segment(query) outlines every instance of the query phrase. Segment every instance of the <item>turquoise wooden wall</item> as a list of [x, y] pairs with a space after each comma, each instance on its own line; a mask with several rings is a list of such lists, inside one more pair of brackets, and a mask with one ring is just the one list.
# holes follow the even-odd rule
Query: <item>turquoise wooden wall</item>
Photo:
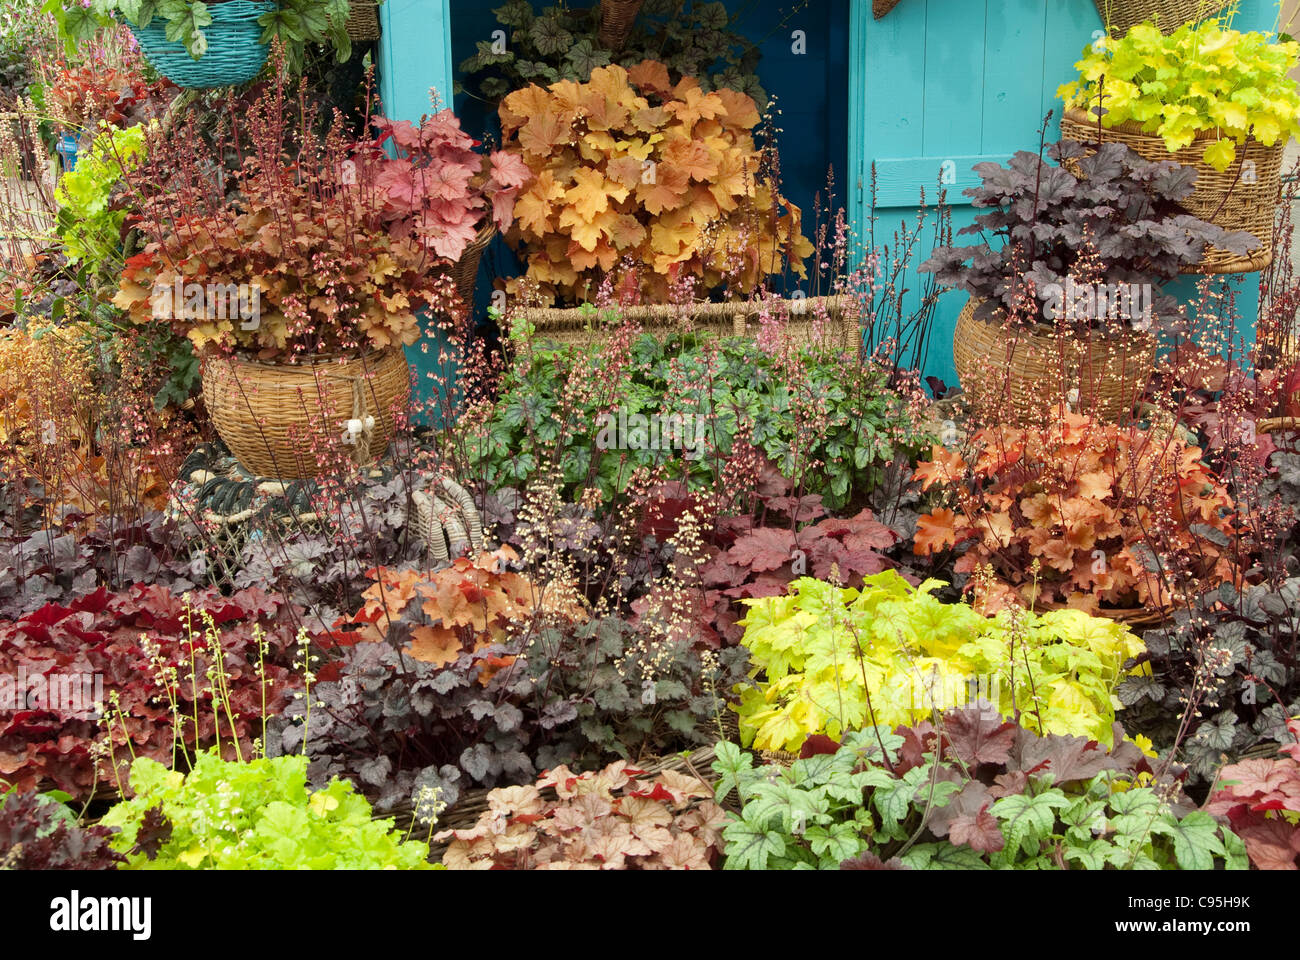
[[[853, 0], [850, 15], [851, 47], [849, 129], [852, 222], [861, 226], [869, 215], [872, 163], [877, 171], [876, 217], [886, 233], [901, 221], [913, 222], [922, 188], [932, 205], [946, 161], [957, 182], [946, 186], [955, 231], [973, 222], [974, 211], [961, 191], [979, 181], [970, 166], [983, 159], [1003, 162], [1017, 150], [1037, 151], [1039, 126], [1049, 110], [1054, 112], [1047, 140], [1058, 139], [1061, 104], [1054, 91], [1077, 74], [1072, 66], [1102, 28], [1094, 0], [904, 0], [882, 19], [873, 19], [870, 0]], [[955, 384], [951, 349], [952, 331], [967, 294], [957, 290], [942, 297], [925, 373]], [[1273, 30], [1277, 15], [1277, 0], [1242, 0], [1234, 25], [1239, 29]], [[1233, 277], [1242, 316], [1253, 318], [1258, 306], [1258, 273]], [[1183, 277], [1169, 290], [1185, 301], [1194, 293], [1196, 277]], [[912, 302], [919, 301], [920, 279], [913, 279]], [[1253, 337], [1253, 320], [1245, 332]]]
[[[870, 170], [876, 163], [878, 234], [915, 217], [921, 188], [932, 201], [945, 161], [950, 161], [957, 180], [947, 186], [955, 230], [973, 221], [973, 212], [960, 191], [976, 182], [970, 166], [982, 159], [1004, 161], [1018, 149], [1036, 150], [1039, 124], [1049, 109], [1059, 118], [1056, 88], [1073, 77], [1073, 65], [1102, 26], [1093, 0], [904, 0], [879, 22], [872, 17], [870, 0], [816, 0], [781, 32], [769, 35], [794, 0], [746, 0], [744, 21], [756, 39], [765, 37], [761, 75], [768, 89], [779, 96], [783, 111], [781, 146], [788, 193], [806, 210], [824, 186], [827, 166], [834, 166], [855, 231], [861, 236], [871, 208]], [[384, 36], [380, 46], [381, 92], [392, 116], [414, 120], [428, 110], [430, 87], [448, 102], [455, 67], [495, 26], [490, 3], [473, 0], [388, 0], [381, 8]], [[957, 291], [942, 298], [925, 373], [954, 384], [950, 337], [965, 295]], [[1234, 25], [1241, 29], [1273, 30], [1277, 14], [1277, 0], [1242, 0]], [[1243, 315], [1251, 318], [1257, 308], [1257, 273], [1233, 277]], [[491, 130], [491, 120], [463, 95], [454, 103], [471, 133]], [[479, 306], [484, 307], [491, 272], [513, 269], [508, 253], [499, 247], [490, 253], [480, 283]], [[790, 50], [790, 27], [806, 29], [809, 53], [801, 58]], [[1189, 298], [1196, 278], [1182, 278], [1173, 291]], [[433, 351], [411, 355], [425, 368]], [[1049, 141], [1060, 134], [1055, 118], [1048, 132]]]

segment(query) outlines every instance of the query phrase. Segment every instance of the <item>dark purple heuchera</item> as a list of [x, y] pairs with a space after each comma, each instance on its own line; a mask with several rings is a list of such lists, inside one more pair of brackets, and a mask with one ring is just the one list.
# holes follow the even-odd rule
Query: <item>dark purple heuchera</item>
[[126, 858], [109, 847], [108, 840], [113, 831], [101, 826], [81, 827], [68, 809], [56, 801], [31, 791], [0, 794], [0, 869], [69, 870], [113, 869]]
[[[1257, 239], [1243, 231], [1229, 232], [1189, 214], [1180, 204], [1193, 190], [1197, 173], [1172, 161], [1148, 162], [1122, 143], [1109, 143], [1087, 148], [1074, 141], [1063, 140], [1044, 149], [1050, 159], [1066, 166], [1053, 166], [1027, 150], [1016, 153], [1006, 167], [990, 162], [974, 165], [983, 183], [963, 191], [977, 208], [988, 209], [958, 233], [981, 235], [980, 244], [940, 247], [919, 268], [948, 286], [963, 289], [982, 302], [975, 315], [981, 320], [1003, 311], [1025, 323], [1041, 322], [1052, 299], [1051, 284], [1066, 289], [1067, 282], [1115, 285], [1152, 284], [1154, 316], [1170, 317], [1178, 310], [1175, 299], [1160, 294], [1158, 287], [1176, 277], [1182, 267], [1200, 262], [1208, 244], [1240, 254], [1259, 246]], [[1040, 309], [1028, 317], [1025, 305], [1036, 301]]]

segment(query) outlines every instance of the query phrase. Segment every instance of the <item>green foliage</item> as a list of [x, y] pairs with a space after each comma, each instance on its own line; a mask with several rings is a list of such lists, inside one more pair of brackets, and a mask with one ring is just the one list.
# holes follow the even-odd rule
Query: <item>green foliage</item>
[[[183, 43], [193, 59], [198, 60], [205, 54], [208, 44], [205, 28], [211, 27], [213, 18], [209, 5], [201, 0], [92, 0], [85, 7], [80, 0], [46, 0], [41, 10], [54, 16], [70, 55], [78, 44], [90, 40], [98, 30], [120, 20], [141, 28], [148, 27], [155, 17], [166, 21], [165, 32], [168, 40]], [[345, 27], [350, 7], [348, 0], [278, 0], [276, 8], [257, 18], [264, 31], [259, 41], [266, 44], [277, 38], [283, 42], [292, 61], [300, 64], [303, 46], [307, 43], [332, 42], [339, 63], [351, 57], [351, 43]]]
[[536, 12], [529, 0], [511, 0], [493, 11], [507, 35], [504, 51], [490, 40], [479, 41], [476, 53], [460, 64], [460, 70], [470, 76], [484, 98], [495, 103], [512, 91], [534, 83], [544, 86], [563, 80], [587, 83], [593, 69], [615, 63], [627, 68], [648, 59], [665, 63], [675, 82], [685, 76], [698, 78], [705, 92], [726, 87], [750, 95], [761, 109], [768, 99], [755, 72], [761, 55], [756, 45], [732, 29], [732, 19], [723, 3], [680, 0], [647, 0], [623, 47], [615, 52], [603, 46], [599, 39], [600, 5], [557, 4]]
[[602, 617], [582, 623], [550, 623], [534, 633], [526, 650], [527, 672], [534, 681], [534, 705], [541, 729], [553, 731], [555, 741], [538, 749], [537, 765], [544, 769], [562, 762], [589, 769], [614, 755], [629, 760], [648, 755], [665, 755], [684, 746], [703, 746], [721, 733], [725, 704], [720, 695], [745, 677], [745, 652], [737, 647], [699, 651], [685, 638], [660, 635], [616, 617]]
[[124, 129], [108, 126], [95, 137], [90, 150], [78, 160], [76, 168], [62, 176], [56, 189], [56, 199], [59, 205], [58, 231], [64, 242], [66, 256], [72, 262], [89, 261], [88, 266], [99, 268], [120, 258], [122, 249], [122, 227], [127, 215], [126, 208], [113, 202], [114, 190], [122, 180], [123, 163], [132, 168], [144, 158], [147, 147], [145, 126], [137, 125]]
[[1070, 107], [1095, 108], [1100, 94], [1107, 112], [1101, 121], [1106, 128], [1129, 120], [1142, 124], [1145, 132], [1161, 135], [1171, 153], [1192, 144], [1198, 134], [1218, 130], [1223, 138], [1208, 141], [1203, 160], [1221, 172], [1235, 160], [1237, 144], [1244, 144], [1249, 134], [1266, 146], [1300, 133], [1300, 99], [1295, 81], [1289, 75], [1300, 57], [1300, 42], [1274, 42], [1268, 34], [1227, 29], [1214, 18], [1198, 25], [1186, 24], [1167, 36], [1150, 23], [1135, 25], [1124, 38], [1102, 38], [1087, 48], [1078, 64], [1079, 80], [1060, 86], [1058, 94]]
[[754, 664], [751, 675], [766, 674], [763, 682], [743, 692], [739, 709], [743, 742], [764, 750], [796, 750], [810, 733], [835, 736], [873, 724], [905, 724], [939, 709], [967, 702], [971, 686], [1002, 713], [1041, 733], [1082, 735], [1110, 744], [1115, 688], [1124, 676], [1123, 663], [1143, 650], [1141, 641], [1122, 625], [1069, 609], [1038, 615], [1012, 608], [987, 618], [964, 603], [945, 604], [930, 594], [941, 583], [931, 579], [915, 589], [894, 569], [866, 577], [861, 591], [810, 578], [796, 580], [789, 595], [750, 600], [743, 641]]
[[[606, 504], [625, 490], [636, 468], [665, 465], [668, 479], [685, 479], [693, 489], [718, 489], [721, 467], [739, 438], [745, 438], [774, 462], [783, 475], [801, 481], [804, 494], [821, 494], [828, 509], [837, 509], [873, 490], [884, 466], [902, 451], [913, 452], [921, 444], [902, 399], [886, 386], [883, 372], [854, 358], [804, 352], [792, 368], [745, 338], [699, 341], [687, 336], [662, 341], [645, 334], [633, 343], [626, 359], [575, 346], [533, 350], [530, 361], [521, 361], [505, 378], [493, 413], [485, 428], [475, 424], [465, 436], [472, 471], [493, 489], [525, 486], [536, 474], [553, 471], [562, 479], [565, 495], [575, 498], [591, 487], [599, 490]], [[654, 445], [647, 425], [657, 415], [659, 423], [678, 415], [684, 434], [681, 443]], [[593, 322], [612, 322], [608, 311]]]
[[147, 758], [137, 758], [131, 769], [132, 799], [115, 805], [103, 819], [103, 825], [122, 828], [112, 841], [115, 848], [129, 857], [124, 869], [429, 869], [427, 843], [403, 840], [391, 830], [392, 820], [372, 821], [370, 804], [347, 781], [333, 780], [324, 790], [310, 791], [306, 785], [307, 757], [291, 756], [227, 763], [213, 750], [202, 754], [188, 776]]
[[927, 722], [890, 732], [881, 727], [849, 734], [842, 745], [826, 740], [787, 767], [774, 764], [755, 768], [752, 756], [729, 742], [716, 746], [717, 801], [736, 793], [742, 810], [724, 829], [726, 869], [1178, 869], [1247, 868], [1242, 840], [1205, 812], [1177, 807], [1162, 799], [1141, 752], [1125, 742], [1111, 752], [1086, 739], [1053, 735], [1043, 738], [1007, 722], [987, 707], [944, 714], [941, 731]]

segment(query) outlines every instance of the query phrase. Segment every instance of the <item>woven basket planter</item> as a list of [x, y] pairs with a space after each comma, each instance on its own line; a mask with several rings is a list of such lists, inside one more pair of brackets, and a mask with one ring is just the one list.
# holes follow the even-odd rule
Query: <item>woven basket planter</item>
[[459, 260], [446, 269], [456, 286], [457, 292], [464, 303], [469, 315], [473, 313], [477, 277], [483, 253], [490, 244], [498, 231], [490, 218], [474, 240], [466, 246]]
[[874, 19], [880, 19], [889, 13], [901, 0], [873, 0], [872, 5], [873, 15]]
[[615, 51], [621, 50], [629, 35], [644, 0], [601, 0], [600, 9], [600, 25], [597, 38], [600, 44], [607, 49]]
[[[622, 320], [639, 322], [644, 332], [662, 339], [688, 330], [718, 336], [757, 336], [762, 327], [758, 304], [750, 301], [725, 303], [703, 303], [684, 307], [673, 305], [627, 306], [616, 311]], [[785, 330], [801, 345], [819, 345], [838, 350], [857, 350], [861, 341], [858, 320], [859, 302], [852, 296], [836, 296], [783, 301], [782, 312], [790, 312]], [[579, 308], [521, 308], [514, 313], [515, 320], [533, 324], [533, 340], [586, 345], [603, 343], [609, 334], [594, 324], [589, 312]]]
[[378, 11], [378, 3], [371, 0], [351, 0], [348, 18], [345, 25], [346, 34], [354, 41], [365, 42], [377, 40], [381, 36], [380, 21]]
[[1102, 21], [1113, 35], [1124, 36], [1134, 26], [1154, 17], [1162, 33], [1169, 34], [1186, 23], [1206, 19], [1218, 13], [1229, 5], [1230, 0], [1094, 0]]
[[[307, 364], [266, 364], [238, 357], [211, 356], [204, 361], [202, 373], [204, 403], [221, 439], [249, 473], [270, 478], [299, 479], [317, 476], [321, 470], [313, 449], [348, 443], [358, 464], [367, 465], [383, 454], [394, 433], [395, 411], [403, 408], [409, 400], [410, 385], [408, 364], [400, 347], [355, 357], [323, 359]], [[360, 434], [353, 433], [344, 441], [350, 419], [365, 422], [374, 418]]]
[[[1211, 246], [1200, 264], [1183, 269], [1185, 273], [1224, 273], [1253, 272], [1267, 267], [1273, 259], [1272, 237], [1276, 207], [1281, 189], [1281, 171], [1285, 141], [1266, 147], [1252, 137], [1237, 147], [1238, 159], [1225, 171], [1219, 172], [1201, 159], [1207, 144], [1219, 138], [1212, 132], [1201, 133], [1190, 146], [1171, 153], [1160, 136], [1143, 132], [1139, 123], [1128, 121], [1110, 128], [1101, 127], [1101, 142], [1123, 142], [1145, 159], [1154, 162], [1172, 160], [1196, 170], [1197, 178], [1193, 191], [1182, 203], [1191, 214], [1227, 230], [1244, 230], [1259, 239], [1261, 246], [1247, 255], [1236, 255]], [[1070, 108], [1061, 119], [1062, 138], [1096, 144], [1098, 137], [1098, 125], [1088, 121], [1088, 113]], [[1252, 169], [1253, 177], [1245, 176]]]
[[1058, 339], [1049, 328], [1006, 330], [1000, 322], [976, 319], [974, 315], [978, 302], [972, 297], [960, 313], [954, 335], [954, 363], [975, 419], [985, 423], [997, 422], [1029, 426], [1046, 422], [1053, 408], [1074, 390], [1079, 390], [1078, 409], [1108, 422], [1125, 420], [1140, 397], [1155, 366], [1156, 342], [1154, 336], [1131, 329], [1110, 337], [1097, 334], [1085, 343]]
[[179, 86], [189, 88], [206, 88], [242, 85], [254, 79], [262, 70], [269, 55], [269, 47], [259, 41], [263, 31], [256, 18], [276, 9], [276, 4], [265, 0], [228, 0], [208, 7], [213, 23], [204, 29], [208, 44], [207, 50], [199, 60], [193, 59], [183, 44], [166, 38], [164, 18], [155, 17], [146, 28], [130, 27], [145, 57], [158, 72]]

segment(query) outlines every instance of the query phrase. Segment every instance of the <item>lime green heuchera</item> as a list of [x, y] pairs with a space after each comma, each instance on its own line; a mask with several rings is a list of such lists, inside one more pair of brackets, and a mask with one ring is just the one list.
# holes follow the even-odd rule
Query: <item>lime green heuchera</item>
[[1036, 733], [1086, 736], [1110, 747], [1117, 699], [1113, 691], [1126, 674], [1124, 662], [1145, 650], [1141, 640], [1123, 625], [1070, 609], [1038, 614], [1006, 610], [988, 618], [964, 603], [947, 604], [931, 595], [940, 582], [930, 579], [916, 589], [892, 569], [865, 579], [863, 589], [841, 588], [809, 577], [795, 581], [787, 595], [749, 600], [743, 641], [754, 665], [751, 676], [766, 675], [763, 681], [742, 691], [738, 709], [743, 743], [756, 749], [797, 751], [808, 734], [826, 734], [838, 740], [846, 730], [914, 723], [941, 709], [983, 698]]
[[1167, 36], [1150, 23], [1134, 26], [1124, 38], [1101, 38], [1087, 48], [1077, 66], [1081, 79], [1059, 87], [1058, 96], [1070, 107], [1092, 110], [1101, 94], [1106, 112], [1101, 121], [1105, 128], [1127, 121], [1142, 123], [1144, 131], [1160, 135], [1171, 152], [1191, 145], [1200, 133], [1219, 130], [1222, 138], [1208, 142], [1203, 160], [1217, 170], [1226, 170], [1236, 156], [1236, 144], [1244, 144], [1249, 134], [1266, 147], [1300, 133], [1300, 100], [1296, 82], [1287, 75], [1300, 59], [1300, 42], [1274, 40], [1271, 34], [1229, 30], [1213, 18], [1198, 25], [1187, 24]]
[[[431, 869], [428, 844], [417, 840], [404, 841], [392, 830], [393, 820], [374, 821], [368, 800], [354, 792], [351, 783], [335, 779], [324, 790], [312, 791], [306, 786], [307, 757], [286, 756], [239, 762], [224, 761], [214, 749], [200, 755], [193, 770], [187, 776], [142, 756], [132, 763], [130, 785], [136, 796], [114, 806], [102, 820], [103, 825], [121, 828], [110, 843], [129, 858], [124, 869]], [[172, 827], [169, 837], [163, 824], [146, 822], [146, 814], [158, 806]]]
[[95, 137], [88, 153], [79, 159], [76, 168], [61, 176], [54, 196], [59, 205], [58, 230], [63, 240], [66, 256], [73, 263], [86, 259], [99, 264], [119, 254], [121, 245], [121, 230], [126, 217], [126, 209], [114, 209], [110, 206], [111, 194], [122, 178], [124, 164], [131, 168], [143, 161], [146, 151], [146, 127], [142, 125], [121, 129], [106, 124]]

